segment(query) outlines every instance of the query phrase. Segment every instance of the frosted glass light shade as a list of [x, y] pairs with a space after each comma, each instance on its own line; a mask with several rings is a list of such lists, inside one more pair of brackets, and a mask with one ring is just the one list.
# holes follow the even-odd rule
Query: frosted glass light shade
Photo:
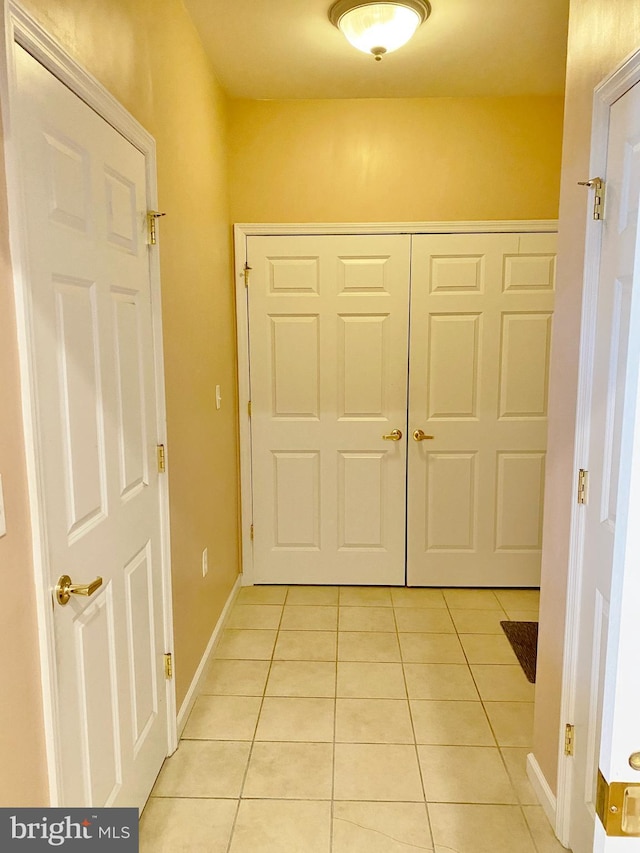
[[359, 2], [337, 2], [330, 12], [331, 21], [340, 29], [351, 44], [363, 52], [373, 54], [378, 60], [384, 54], [395, 50], [407, 43], [430, 12], [429, 3], [410, 1], [405, 5], [401, 2]]

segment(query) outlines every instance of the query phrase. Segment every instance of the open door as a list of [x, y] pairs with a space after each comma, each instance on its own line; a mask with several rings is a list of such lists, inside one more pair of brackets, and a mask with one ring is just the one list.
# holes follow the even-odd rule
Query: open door
[[14, 44], [15, 78], [10, 105], [18, 195], [12, 213], [13, 244], [18, 253], [25, 343], [23, 352], [33, 434], [32, 481], [36, 554], [40, 565], [41, 626], [47, 649], [43, 664], [52, 764], [52, 804], [63, 806], [143, 806], [172, 741], [173, 694], [165, 675], [167, 583], [166, 490], [157, 470], [156, 446], [161, 437], [161, 363], [154, 344], [154, 323], [160, 319], [146, 228], [149, 184], [148, 157], [18, 43]]
[[[640, 681], [638, 677], [638, 650], [640, 646], [640, 524], [640, 409], [638, 405], [640, 358], [640, 242], [638, 234], [640, 198], [640, 82], [628, 87], [609, 101], [605, 171], [601, 175], [606, 193], [604, 222], [593, 222], [593, 229], [602, 229], [600, 251], [594, 251], [587, 264], [599, 263], [593, 294], [585, 288], [585, 324], [591, 324], [591, 339], [583, 347], [582, 359], [593, 358], [586, 388], [585, 454], [582, 464], [589, 474], [576, 523], [584, 527], [579, 556], [580, 591], [577, 609], [577, 650], [574, 681], [575, 754], [572, 760], [569, 811], [569, 845], [574, 852], [638, 850], [640, 831]], [[594, 191], [602, 193], [597, 181], [592, 181]]]

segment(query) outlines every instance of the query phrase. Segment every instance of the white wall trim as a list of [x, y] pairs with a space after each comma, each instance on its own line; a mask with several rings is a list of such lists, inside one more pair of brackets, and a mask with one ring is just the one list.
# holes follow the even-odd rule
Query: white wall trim
[[[147, 202], [150, 209], [156, 208], [157, 198], [155, 141], [130, 113], [92, 76], [69, 56], [66, 52], [15, 0], [2, 0], [3, 4], [0, 74], [4, 153], [6, 166], [11, 260], [15, 291], [23, 417], [24, 427], [39, 640], [45, 738], [51, 807], [61, 805], [61, 768], [59, 758], [62, 747], [58, 740], [58, 700], [50, 577], [43, 511], [41, 464], [42, 456], [37, 427], [31, 319], [26, 275], [26, 252], [20, 169], [12, 126], [13, 105], [16, 96], [15, 71], [15, 47], [19, 44], [145, 155], [147, 179]], [[158, 441], [166, 443], [166, 416], [164, 390], [159, 262], [157, 250], [150, 253], [155, 375], [157, 403], [156, 412]], [[168, 484], [160, 482], [164, 651], [173, 653], [173, 623], [171, 583]], [[169, 679], [166, 683], [167, 719], [167, 753], [173, 752], [177, 743], [175, 683]]]
[[527, 766], [526, 764], [527, 775], [537, 797], [551, 825], [555, 827], [556, 819], [556, 813], [557, 803], [556, 798], [541, 769], [533, 753], [527, 754]]
[[247, 257], [247, 238], [253, 236], [346, 235], [433, 234], [527, 233], [556, 233], [558, 224], [556, 220], [508, 220], [510, 221], [386, 223], [247, 223], [234, 225], [236, 313], [239, 407], [241, 510], [242, 575], [244, 584], [251, 585], [254, 581], [253, 548], [250, 532], [253, 517], [252, 496], [251, 445], [251, 423], [248, 414], [248, 404], [250, 400], [249, 338], [248, 327], [248, 295], [244, 279], [244, 268]]
[[[145, 155], [155, 149], [155, 140], [137, 121], [111, 94], [100, 82], [75, 61], [57, 41], [47, 33], [37, 21], [19, 4], [18, 0], [4, 0], [6, 33], [8, 37], [8, 47], [12, 48], [13, 41], [23, 47], [35, 58], [90, 106]], [[13, 65], [9, 70], [13, 79]], [[12, 49], [8, 52], [11, 59]]]
[[251, 424], [247, 409], [250, 398], [249, 345], [248, 316], [248, 290], [245, 285], [244, 268], [247, 256], [246, 239], [250, 232], [245, 230], [245, 226], [235, 225], [234, 230], [236, 321], [238, 372], [238, 405], [240, 473], [241, 557], [241, 568], [243, 583], [252, 584], [254, 579], [253, 564], [253, 542], [251, 538], [251, 527], [253, 519], [251, 449]]
[[201, 681], [204, 675], [211, 656], [219, 640], [233, 605], [242, 585], [242, 575], [239, 575], [236, 580], [213, 631], [191, 683], [177, 715], [177, 723], [178, 737], [181, 736], [188, 719], [190, 713], [197, 698]]
[[[564, 755], [564, 725], [573, 722], [575, 712], [580, 611], [579, 604], [581, 595], [584, 530], [584, 508], [577, 504], [577, 479], [574, 478], [571, 523], [562, 686], [557, 787], [556, 834], [563, 844], [569, 844], [571, 794], [574, 782], [573, 759]], [[596, 331], [597, 296], [602, 234], [602, 223], [593, 220], [589, 209], [585, 226], [586, 236], [581, 326], [574, 457], [574, 472], [588, 467], [588, 453], [590, 433], [589, 417]], [[604, 175], [607, 163], [610, 110], [612, 106], [627, 90], [640, 81], [640, 49], [630, 55], [594, 89], [590, 168], [590, 173], [585, 179]]]
[[517, 233], [525, 230], [529, 232], [557, 232], [558, 220], [496, 220], [492, 221], [407, 222], [395, 223], [240, 223], [235, 226], [236, 232], [246, 236], [311, 235], [393, 234], [502, 233]]

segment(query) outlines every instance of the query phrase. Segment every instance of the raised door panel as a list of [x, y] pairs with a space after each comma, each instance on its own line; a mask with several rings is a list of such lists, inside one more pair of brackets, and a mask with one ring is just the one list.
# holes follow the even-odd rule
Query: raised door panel
[[343, 420], [370, 419], [382, 419], [387, 409], [388, 353], [388, 342], [387, 338], [388, 316], [366, 316], [349, 315], [339, 317], [339, 349], [338, 358], [339, 418]]
[[274, 295], [288, 295], [295, 294], [306, 295], [319, 293], [320, 281], [319, 277], [320, 267], [318, 257], [281, 257], [271, 256], [266, 259], [268, 288], [270, 293]]
[[146, 420], [144, 354], [140, 333], [139, 305], [137, 295], [129, 291], [111, 290], [113, 312], [114, 338], [114, 355], [117, 383], [116, 390], [119, 414], [118, 433], [120, 480], [120, 496], [124, 501], [149, 484], [148, 457], [146, 443], [148, 428]]
[[605, 420], [602, 447], [602, 487], [600, 521], [608, 525], [611, 532], [615, 532], [616, 512], [620, 467], [620, 456], [624, 397], [622, 392], [627, 366], [628, 339], [631, 308], [632, 280], [630, 276], [624, 276], [615, 280], [611, 312], [607, 385], [605, 405]]
[[320, 537], [321, 518], [320, 513], [320, 460], [318, 452], [307, 452], [278, 451], [273, 453], [273, 549], [308, 549], [319, 550], [321, 546]]
[[477, 417], [479, 370], [479, 352], [482, 315], [457, 313], [452, 314], [430, 314], [429, 319], [428, 346], [428, 367], [426, 380], [427, 418], [441, 420], [473, 419]]
[[542, 533], [542, 509], [545, 454], [533, 452], [498, 452], [497, 461], [496, 480], [497, 484], [495, 517], [496, 521], [495, 544], [495, 551], [529, 551], [540, 552]]
[[553, 292], [555, 288], [556, 256], [554, 252], [546, 252], [534, 253], [526, 251], [515, 255], [505, 255], [504, 262], [504, 272], [503, 289], [505, 293], [530, 293], [539, 291], [546, 292]]
[[270, 373], [269, 377], [272, 405], [273, 418], [318, 419], [320, 406], [319, 319], [317, 315], [294, 315], [278, 316], [270, 315], [271, 326]]
[[110, 245], [127, 251], [133, 255], [137, 254], [138, 248], [137, 207], [136, 186], [133, 181], [113, 168], [105, 167], [105, 197], [107, 241]]
[[127, 636], [130, 682], [130, 712], [132, 720], [132, 737], [134, 754], [138, 754], [143, 747], [158, 714], [157, 655], [154, 604], [154, 579], [151, 543], [147, 543], [143, 549], [130, 560], [123, 570], [127, 620]]
[[47, 174], [46, 186], [48, 199], [48, 213], [50, 222], [70, 228], [84, 235], [88, 233], [90, 228], [90, 168], [91, 160], [89, 152], [81, 145], [61, 134], [45, 131], [42, 136], [45, 143]]
[[485, 275], [485, 260], [483, 254], [453, 254], [447, 255], [435, 254], [430, 257], [430, 265], [428, 281], [429, 292], [433, 294], [460, 294], [479, 293], [483, 291]]
[[58, 406], [64, 439], [64, 451], [63, 462], [65, 474], [67, 515], [68, 521], [67, 532], [69, 544], [77, 541], [107, 517], [106, 456], [103, 415], [100, 353], [95, 282], [54, 275], [53, 284], [56, 301], [56, 315], [59, 386]]
[[517, 418], [521, 419], [546, 418], [547, 412], [549, 365], [551, 338], [551, 313], [506, 313], [502, 314], [500, 358], [499, 412], [500, 419]]
[[460, 452], [452, 453], [440, 453], [434, 452], [428, 454], [426, 468], [426, 514], [424, 526], [426, 542], [424, 546], [426, 552], [466, 552], [475, 550], [477, 543], [478, 517], [477, 494], [478, 489], [477, 474], [477, 454]]
[[346, 452], [339, 455], [339, 467], [338, 522], [339, 528], [338, 549], [359, 549], [363, 550], [382, 549], [386, 546], [385, 525], [386, 453]]
[[[80, 718], [79, 737], [74, 738], [74, 747], [81, 750], [83, 798], [82, 804], [106, 807], [113, 805], [123, 783], [120, 694], [118, 684], [118, 666], [116, 632], [116, 618], [112, 585], [108, 584], [74, 620], [73, 631], [76, 656], [76, 680], [80, 687]], [[103, 674], [98, 682], [96, 673]]]
[[618, 224], [618, 229], [620, 234], [637, 225], [640, 200], [640, 135], [632, 134], [625, 142], [624, 146], [622, 179], [620, 185]]
[[372, 293], [376, 294], [389, 293], [389, 283], [388, 279], [390, 258], [388, 255], [379, 257], [364, 256], [360, 257], [355, 256], [338, 258], [338, 293]]

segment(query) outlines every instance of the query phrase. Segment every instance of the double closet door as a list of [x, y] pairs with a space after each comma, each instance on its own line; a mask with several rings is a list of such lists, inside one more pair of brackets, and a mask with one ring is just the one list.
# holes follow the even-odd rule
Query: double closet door
[[546, 432], [548, 370], [555, 269], [555, 235], [543, 233], [497, 234], [297, 236], [247, 237], [247, 261], [252, 270], [248, 292], [249, 322], [254, 583], [444, 586], [536, 586], [539, 582]]

